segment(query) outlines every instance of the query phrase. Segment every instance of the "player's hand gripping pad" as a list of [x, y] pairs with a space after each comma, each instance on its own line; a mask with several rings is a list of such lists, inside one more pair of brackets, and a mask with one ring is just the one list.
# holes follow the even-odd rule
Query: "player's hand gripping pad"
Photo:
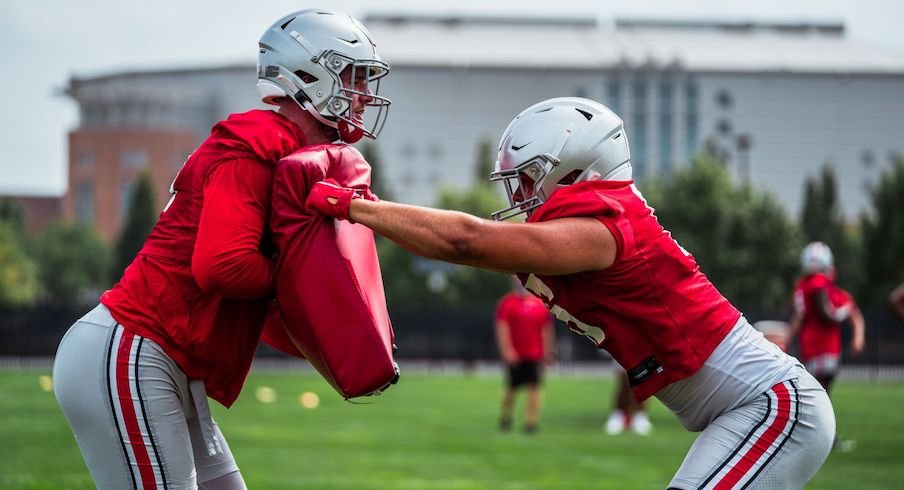
[[[328, 178], [335, 179], [341, 186], [365, 189], [370, 185], [370, 167], [357, 150], [346, 145], [318, 145], [303, 148], [281, 160], [277, 166], [272, 193], [270, 227], [279, 252], [276, 273], [276, 295], [283, 321], [268, 321], [263, 337], [265, 342], [289, 354], [302, 354], [343, 397], [350, 398], [380, 392], [398, 379], [398, 368], [393, 359], [393, 333], [386, 305], [382, 279], [372, 231], [364, 226], [334, 220], [304, 207], [307, 192], [315, 182]], [[286, 339], [299, 351], [293, 352]]]

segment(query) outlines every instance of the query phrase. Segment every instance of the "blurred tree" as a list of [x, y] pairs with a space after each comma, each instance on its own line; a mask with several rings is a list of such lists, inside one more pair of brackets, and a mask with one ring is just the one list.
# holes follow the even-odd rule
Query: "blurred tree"
[[158, 215], [157, 207], [154, 197], [152, 179], [149, 171], [145, 170], [139, 174], [134, 191], [129, 201], [122, 231], [116, 245], [115, 256], [115, 261], [110, 271], [112, 280], [118, 280], [122, 273], [142, 247], [148, 235], [156, 222]]
[[428, 270], [414, 266], [420, 258], [387, 239], [378, 236], [376, 243], [388, 306], [392, 308], [397, 307], [423, 307], [442, 304], [442, 299], [428, 288]]
[[83, 302], [96, 301], [100, 291], [108, 285], [108, 272], [110, 264], [110, 248], [100, 237], [94, 228], [83, 223], [73, 222], [56, 222], [32, 239], [30, 250], [38, 266], [42, 289], [48, 301], [59, 304], [79, 304]]
[[856, 255], [859, 248], [856, 230], [849, 230], [845, 223], [838, 197], [837, 179], [832, 166], [827, 163], [822, 168], [818, 176], [807, 178], [804, 185], [804, 200], [800, 222], [804, 242], [821, 241], [828, 245], [833, 253], [840, 283], [847, 288], [855, 291], [859, 290], [863, 275], [862, 260]]
[[775, 312], [787, 303], [789, 291], [797, 269], [797, 256], [800, 241], [795, 228], [783, 209], [771, 195], [745, 187], [736, 187], [731, 180], [723, 160], [711, 153], [704, 152], [697, 156], [690, 166], [673, 174], [668, 182], [651, 181], [644, 188], [644, 193], [665, 228], [670, 231], [679, 243], [694, 255], [702, 270], [727, 298], [742, 309], [763, 312]]
[[[445, 301], [452, 305], [489, 304], [495, 303], [501, 295], [510, 290], [511, 286], [510, 276], [508, 275], [470, 267], [456, 267], [448, 273], [448, 284], [443, 294]], [[484, 183], [476, 183], [469, 189], [461, 191], [448, 187], [441, 190], [436, 207], [461, 211], [485, 219], [498, 210], [505, 207], [505, 202], [496, 189]]]
[[24, 210], [21, 204], [11, 197], [2, 197], [0, 200], [0, 221], [11, 226], [16, 233], [24, 233], [24, 223], [25, 219]]
[[[453, 265], [418, 257], [390, 241], [380, 240], [377, 244], [388, 302], [393, 306], [413, 306], [440, 305], [463, 306], [474, 304], [493, 303], [510, 288], [509, 276], [479, 269]], [[484, 218], [503, 206], [503, 200], [495, 190], [485, 185], [475, 185], [465, 191], [446, 186], [441, 190], [435, 207], [442, 209], [453, 209]]]
[[36, 264], [25, 254], [21, 233], [15, 228], [15, 221], [9, 223], [5, 219], [0, 219], [0, 306], [9, 307], [27, 306], [34, 303], [37, 299], [39, 288], [39, 283]]
[[867, 305], [877, 307], [884, 305], [889, 292], [897, 285], [904, 281], [904, 158], [899, 157], [881, 176], [880, 180], [871, 197], [872, 210], [862, 217], [863, 241], [863, 259], [865, 278], [864, 287], [858, 300]]
[[366, 161], [371, 165], [371, 189], [380, 199], [387, 200], [392, 200], [391, 190], [385, 184], [386, 180], [385, 169], [384, 169], [375, 143], [370, 142], [366, 142], [361, 144], [361, 152]]
[[[378, 240], [377, 246], [380, 259], [387, 299], [391, 306], [414, 306], [437, 305], [462, 306], [477, 304], [492, 304], [512, 286], [507, 275], [466, 267], [461, 267], [421, 258], [394, 244], [384, 240]], [[490, 185], [488, 178], [496, 163], [493, 144], [485, 140], [479, 143], [474, 179], [471, 187], [463, 190], [443, 186], [434, 207], [461, 211], [484, 219], [505, 206], [504, 200], [496, 187]]]
[[[477, 160], [475, 166], [475, 182], [479, 185], [490, 185], [489, 176], [495, 170], [496, 156], [496, 146], [488, 139], [482, 139], [478, 144]], [[491, 211], [497, 211], [495, 209]]]

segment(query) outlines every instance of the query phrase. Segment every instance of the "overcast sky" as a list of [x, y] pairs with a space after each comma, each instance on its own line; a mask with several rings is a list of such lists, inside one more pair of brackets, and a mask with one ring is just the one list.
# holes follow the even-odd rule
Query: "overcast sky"
[[846, 25], [848, 36], [904, 53], [904, 36], [900, 35], [904, 18], [904, 0], [724, 0], [644, 0], [632, 2], [605, 0], [554, 0], [527, 7], [523, 0], [424, 0], [420, 1], [370, 0], [333, 0], [316, 3], [300, 1], [270, 0], [252, 3], [246, 0], [158, 0], [154, 2], [127, 2], [119, 0], [3, 0], [3, 14], [0, 18], [0, 50], [4, 75], [0, 81], [0, 194], [62, 195], [66, 185], [66, 134], [77, 124], [76, 103], [58, 94], [72, 75], [88, 76], [134, 69], [205, 66], [226, 62], [254, 62], [258, 37], [268, 25], [283, 15], [299, 9], [323, 6], [362, 17], [368, 13], [450, 13], [506, 15], [594, 16], [604, 21], [619, 17], [794, 21], [841, 21]]

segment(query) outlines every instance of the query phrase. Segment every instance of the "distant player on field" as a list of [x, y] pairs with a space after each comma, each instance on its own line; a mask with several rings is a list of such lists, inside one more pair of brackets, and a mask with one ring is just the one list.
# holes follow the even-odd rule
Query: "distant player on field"
[[507, 370], [506, 388], [503, 394], [499, 427], [503, 431], [511, 430], [513, 420], [513, 411], [516, 392], [521, 388], [526, 388], [527, 398], [524, 425], [525, 432], [532, 433], [538, 429], [541, 394], [543, 363], [552, 361], [554, 357], [555, 344], [552, 319], [543, 302], [528, 292], [517, 280], [513, 291], [502, 297], [498, 303], [495, 315], [495, 324], [497, 343]]
[[378, 56], [369, 33], [356, 19], [342, 13], [306, 10], [281, 18], [262, 35], [259, 45], [258, 87], [263, 101], [278, 106], [276, 111], [257, 110], [233, 115], [214, 126], [210, 136], [188, 159], [172, 184], [172, 197], [142, 248], [117, 284], [100, 297], [101, 304], [75, 323], [61, 341], [54, 364], [54, 389], [97, 488], [245, 489], [244, 481], [224, 437], [210, 415], [207, 396], [228, 407], [237, 399], [250, 367], [274, 290], [274, 261], [265, 235], [276, 163], [302, 146], [343, 141], [353, 143], [363, 136], [376, 137], [382, 119], [378, 116], [371, 127], [364, 125], [363, 112], [370, 106], [385, 110], [390, 101], [376, 94], [378, 81], [390, 69]]
[[326, 181], [316, 184], [306, 200], [309, 206], [337, 219], [353, 219], [422, 256], [519, 275], [520, 281], [574, 332], [587, 336], [625, 368], [638, 401], [655, 395], [689, 430], [702, 431], [669, 486], [674, 489], [725, 488], [801, 489], [816, 473], [829, 453], [835, 429], [834, 412], [825, 390], [797, 361], [763, 338], [705, 277], [692, 256], [665, 231], [633, 183], [627, 136], [620, 118], [601, 104], [582, 98], [556, 98], [536, 104], [517, 116], [502, 135], [494, 179], [504, 182], [512, 206], [493, 215], [500, 220], [528, 212], [527, 223], [490, 222], [463, 213], [354, 198], [357, 192]]
[[810, 372], [829, 392], [839, 369], [842, 351], [841, 324], [849, 320], [853, 330], [851, 341], [851, 352], [858, 353], [862, 351], [865, 343], [865, 326], [863, 317], [855, 301], [848, 292], [836, 285], [832, 251], [823, 242], [812, 242], [805, 247], [801, 254], [803, 277], [796, 283], [793, 293], [794, 313], [790, 322], [792, 333], [798, 340], [801, 359]]
[[628, 375], [624, 370], [616, 369], [615, 390], [613, 398], [613, 407], [604, 427], [607, 434], [612, 435], [617, 435], [630, 428], [634, 433], [645, 436], [652, 432], [653, 427], [646, 411], [646, 401], [638, 402], [632, 391]]
[[[796, 283], [793, 293], [794, 313], [790, 322], [792, 333], [798, 340], [801, 362], [829, 393], [840, 368], [842, 349], [841, 324], [848, 321], [852, 328], [851, 351], [856, 354], [863, 350], [865, 341], [865, 322], [857, 304], [849, 293], [835, 284], [835, 272], [832, 252], [824, 242], [812, 242], [805, 247], [801, 254], [803, 277]], [[847, 452], [854, 448], [855, 441], [836, 438], [833, 445], [836, 450]]]

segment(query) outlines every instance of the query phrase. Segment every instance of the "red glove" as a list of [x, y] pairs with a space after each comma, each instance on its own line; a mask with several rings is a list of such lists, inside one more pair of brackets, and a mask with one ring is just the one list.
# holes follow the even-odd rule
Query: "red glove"
[[349, 220], [349, 209], [352, 200], [362, 198], [373, 201], [378, 201], [377, 197], [367, 188], [360, 189], [343, 187], [333, 179], [327, 179], [315, 183], [308, 195], [305, 203], [307, 208], [336, 219]]

